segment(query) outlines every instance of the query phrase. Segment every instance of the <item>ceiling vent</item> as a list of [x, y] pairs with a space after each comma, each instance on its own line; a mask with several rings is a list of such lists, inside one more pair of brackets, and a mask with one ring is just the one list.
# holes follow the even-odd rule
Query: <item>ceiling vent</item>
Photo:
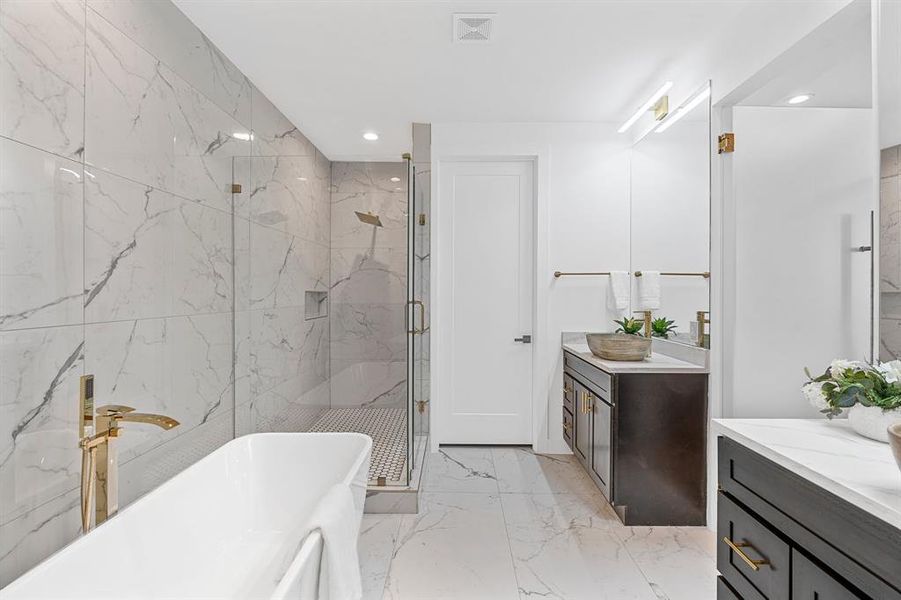
[[491, 41], [494, 17], [494, 13], [484, 13], [466, 14], [458, 13], [454, 15], [454, 39], [455, 43], [485, 43]]

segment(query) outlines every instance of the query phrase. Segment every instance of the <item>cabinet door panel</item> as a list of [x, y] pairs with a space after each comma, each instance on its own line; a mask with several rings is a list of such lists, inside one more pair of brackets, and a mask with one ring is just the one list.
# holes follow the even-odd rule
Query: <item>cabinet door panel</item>
[[574, 452], [577, 457], [586, 467], [590, 467], [591, 427], [590, 413], [587, 412], [588, 390], [579, 383], [574, 381], [575, 400], [574, 409], [575, 430], [574, 443]]
[[612, 407], [601, 399], [596, 397], [592, 397], [590, 406], [592, 421], [592, 440], [591, 449], [592, 455], [591, 468], [602, 484], [602, 491], [608, 500], [612, 499], [610, 486], [612, 482], [611, 473], [611, 435]]
[[853, 592], [841, 582], [815, 564], [802, 554], [793, 549], [792, 554], [792, 600], [855, 600], [863, 597]]

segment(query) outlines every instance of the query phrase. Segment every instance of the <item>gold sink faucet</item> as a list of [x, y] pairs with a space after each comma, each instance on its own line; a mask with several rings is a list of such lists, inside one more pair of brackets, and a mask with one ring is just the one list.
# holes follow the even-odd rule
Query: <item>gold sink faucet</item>
[[[134, 408], [121, 405], [107, 405], [98, 407], [94, 415], [93, 375], [85, 375], [81, 379], [79, 444], [82, 450], [81, 507], [83, 532], [87, 533], [91, 527], [91, 505], [93, 500], [95, 526], [105, 521], [118, 510], [118, 462], [113, 441], [119, 437], [121, 430], [120, 423], [129, 422], [155, 425], [165, 430], [171, 429], [180, 424], [177, 420], [164, 415], [134, 412]], [[93, 430], [89, 436], [86, 431], [89, 426]]]
[[708, 311], [697, 311], [696, 315], [698, 326], [698, 334], [697, 343], [698, 347], [705, 348], [705, 343], [706, 325], [710, 324], [709, 313]]

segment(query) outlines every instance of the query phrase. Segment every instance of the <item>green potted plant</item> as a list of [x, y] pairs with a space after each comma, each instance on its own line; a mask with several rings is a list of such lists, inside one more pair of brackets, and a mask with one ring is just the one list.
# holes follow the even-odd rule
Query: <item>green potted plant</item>
[[901, 360], [875, 364], [837, 359], [833, 361], [822, 376], [814, 377], [805, 369], [809, 381], [801, 388], [808, 401], [830, 419], [847, 410], [849, 424], [854, 431], [863, 436], [888, 443], [888, 426], [901, 422]]
[[631, 318], [625, 318], [613, 321], [620, 327], [614, 331], [617, 333], [624, 333], [630, 335], [640, 335], [644, 324], [642, 320]]
[[670, 320], [664, 317], [652, 319], [651, 326], [651, 332], [653, 337], [658, 337], [664, 339], [668, 339], [670, 333], [674, 332], [677, 327], [674, 320]]

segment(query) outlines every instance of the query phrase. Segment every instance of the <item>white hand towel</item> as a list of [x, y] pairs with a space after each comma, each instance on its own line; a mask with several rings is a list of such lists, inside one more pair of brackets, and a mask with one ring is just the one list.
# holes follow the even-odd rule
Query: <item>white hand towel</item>
[[642, 276], [638, 278], [638, 290], [640, 310], [652, 310], [659, 309], [661, 304], [660, 272], [656, 271], [642, 271]]
[[619, 314], [628, 309], [631, 283], [629, 273], [625, 271], [612, 271], [609, 276], [608, 301], [608, 307]]
[[[350, 486], [343, 484], [336, 484], [329, 489], [316, 506], [310, 519], [304, 529], [303, 538], [318, 530], [324, 540], [320, 564], [318, 600], [361, 600], [362, 588], [357, 542], [359, 531], [358, 515]], [[271, 599], [279, 600], [305, 600], [308, 595], [302, 592], [307, 587], [301, 579], [304, 564], [308, 562], [298, 555], [286, 572]]]

